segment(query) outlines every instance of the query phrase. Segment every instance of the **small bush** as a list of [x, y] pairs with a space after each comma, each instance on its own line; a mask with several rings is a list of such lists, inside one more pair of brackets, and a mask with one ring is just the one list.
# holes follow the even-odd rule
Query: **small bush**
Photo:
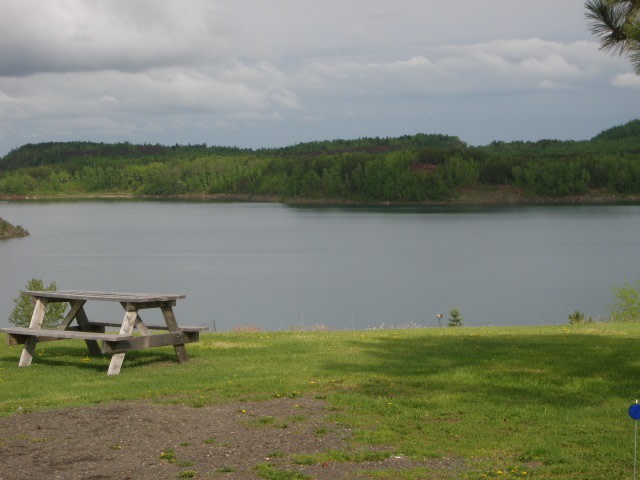
[[569, 324], [580, 324], [585, 323], [584, 320], [584, 313], [580, 311], [576, 310], [574, 312], [568, 315], [568, 318]]
[[623, 286], [618, 286], [614, 287], [613, 291], [616, 301], [612, 308], [611, 315], [612, 322], [636, 322], [640, 321], [640, 279], [633, 284], [625, 282]]
[[[32, 297], [21, 292], [18, 297], [14, 299], [15, 306], [9, 317], [9, 322], [19, 327], [29, 327], [33, 311], [34, 306], [32, 302]], [[42, 324], [42, 328], [55, 328], [59, 326], [63, 320], [66, 307], [66, 303], [50, 303], [47, 307], [44, 319]], [[52, 282], [46, 287], [41, 279], [32, 278], [27, 284], [25, 290], [32, 291], [53, 291], [57, 290], [56, 282]]]
[[448, 324], [449, 327], [453, 327], [462, 326], [463, 324], [463, 318], [458, 308], [455, 307], [450, 310]]

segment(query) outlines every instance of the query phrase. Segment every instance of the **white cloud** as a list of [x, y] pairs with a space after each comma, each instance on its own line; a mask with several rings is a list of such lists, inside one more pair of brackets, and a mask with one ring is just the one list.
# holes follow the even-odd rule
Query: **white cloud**
[[640, 78], [637, 74], [631, 73], [625, 73], [623, 74], [619, 74], [614, 77], [612, 81], [612, 85], [619, 88], [623, 88], [640, 89]]
[[302, 89], [329, 96], [372, 95], [394, 96], [398, 93], [430, 95], [479, 93], [483, 92], [522, 91], [570, 87], [589, 80], [599, 71], [594, 65], [602, 64], [596, 45], [583, 42], [565, 44], [535, 39], [515, 39], [465, 45], [446, 45], [424, 49], [425, 55], [417, 55], [404, 59], [395, 59], [385, 62], [371, 62], [340, 58], [311, 62], [301, 68], [297, 75], [296, 84]]
[[158, 68], [142, 72], [102, 71], [98, 72], [54, 73], [40, 74], [22, 78], [6, 77], [0, 79], [0, 121], [8, 121], [10, 117], [23, 117], [49, 115], [60, 117], [80, 116], [95, 113], [97, 108], [104, 116], [111, 113], [139, 115], [180, 112], [219, 112], [252, 111], [263, 112], [272, 108], [299, 108], [296, 94], [287, 88], [286, 79], [276, 68], [265, 68], [263, 63], [255, 66], [239, 65], [198, 70], [190, 68]]

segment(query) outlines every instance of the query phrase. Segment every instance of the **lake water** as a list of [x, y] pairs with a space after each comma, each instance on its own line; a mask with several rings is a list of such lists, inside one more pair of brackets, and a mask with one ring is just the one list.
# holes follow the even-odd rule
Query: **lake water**
[[[359, 329], [415, 325], [437, 327], [436, 313], [447, 314], [454, 305], [460, 309], [466, 325], [530, 325], [566, 323], [568, 314], [577, 309], [595, 317], [608, 316], [614, 285], [640, 278], [640, 206], [519, 206], [515, 207], [343, 208], [296, 207], [277, 204], [181, 202], [94, 201], [90, 202], [0, 203], [0, 216], [14, 224], [21, 224], [31, 232], [31, 237], [0, 242], [0, 325], [6, 325], [15, 297], [31, 277], [57, 281], [59, 289], [72, 289], [185, 293], [188, 299], [179, 301], [175, 310], [180, 323], [206, 325], [223, 332], [243, 325], [273, 330], [322, 325], [330, 329]], [[123, 313], [118, 305], [87, 304], [88, 314], [102, 320], [121, 320]]]

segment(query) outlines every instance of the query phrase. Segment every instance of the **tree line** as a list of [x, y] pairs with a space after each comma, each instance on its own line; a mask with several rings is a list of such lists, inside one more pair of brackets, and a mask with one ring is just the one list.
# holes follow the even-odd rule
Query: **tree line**
[[541, 140], [537, 142], [493, 142], [487, 146], [473, 147], [452, 136], [423, 134], [393, 138], [367, 138], [303, 143], [283, 148], [249, 149], [201, 145], [173, 146], [80, 142], [29, 144], [12, 151], [0, 160], [0, 193], [6, 196], [62, 194], [123, 193], [139, 195], [168, 195], [233, 194], [251, 196], [273, 196], [283, 199], [312, 199], [403, 202], [442, 201], [452, 198], [462, 189], [504, 185], [516, 188], [529, 195], [557, 197], [586, 194], [595, 190], [620, 194], [640, 194], [640, 119], [608, 130], [587, 141]]

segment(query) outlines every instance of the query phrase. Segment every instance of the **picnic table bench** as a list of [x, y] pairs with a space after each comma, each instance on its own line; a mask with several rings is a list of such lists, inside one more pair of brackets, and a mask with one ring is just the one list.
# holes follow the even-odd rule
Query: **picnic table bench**
[[[6, 333], [9, 345], [25, 344], [18, 365], [22, 367], [31, 365], [37, 343], [41, 342], [68, 339], [84, 340], [91, 355], [112, 354], [108, 371], [108, 375], [117, 375], [120, 371], [126, 352], [134, 350], [173, 345], [180, 364], [188, 361], [185, 344], [199, 341], [199, 333], [208, 327], [178, 325], [172, 308], [178, 299], [185, 299], [186, 295], [175, 295], [64, 290], [65, 291], [23, 291], [34, 299], [34, 308], [29, 327], [16, 327], [0, 328], [0, 332]], [[124, 317], [121, 323], [89, 320], [83, 306], [90, 300], [119, 302], [125, 311]], [[69, 302], [70, 309], [57, 329], [41, 329], [48, 303]], [[139, 314], [140, 309], [160, 308], [166, 325], [148, 325], [143, 322]], [[106, 333], [108, 327], [119, 327], [119, 333]], [[163, 330], [169, 333], [153, 334], [152, 330]], [[133, 336], [134, 328], [139, 333]], [[77, 325], [71, 325], [75, 319]]]

